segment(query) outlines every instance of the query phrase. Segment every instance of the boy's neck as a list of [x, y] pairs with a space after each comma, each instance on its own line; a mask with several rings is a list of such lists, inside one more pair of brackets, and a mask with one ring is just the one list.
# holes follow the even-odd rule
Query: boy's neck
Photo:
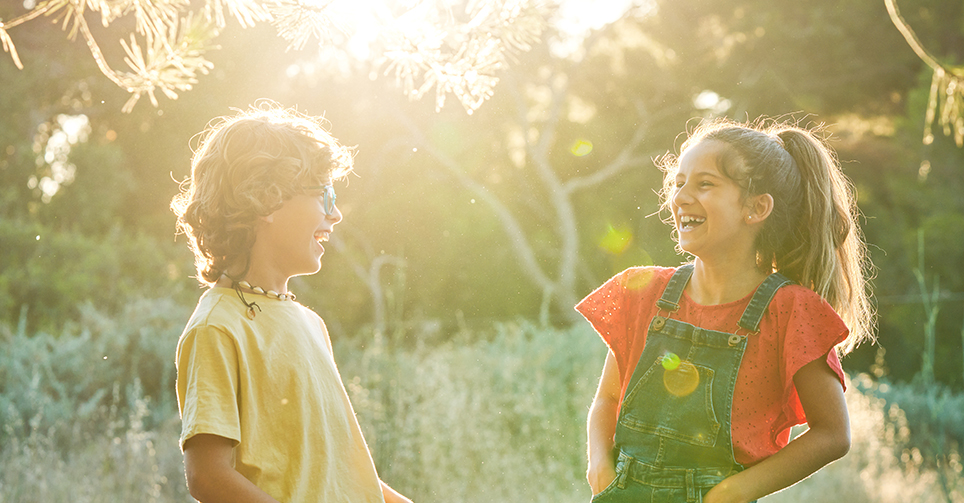
[[288, 293], [287, 285], [288, 277], [278, 274], [271, 274], [258, 268], [251, 267], [243, 276], [229, 273], [216, 283], [217, 286], [233, 287], [233, 281], [245, 281], [253, 287], [259, 287], [266, 291], [273, 291], [279, 294]]

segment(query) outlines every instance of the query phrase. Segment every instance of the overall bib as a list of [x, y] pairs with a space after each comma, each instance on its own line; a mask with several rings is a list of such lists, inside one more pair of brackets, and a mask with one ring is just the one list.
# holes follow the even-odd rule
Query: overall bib
[[730, 425], [733, 394], [748, 335], [757, 333], [760, 321], [776, 291], [791, 281], [780, 274], [772, 274], [756, 289], [735, 330], [744, 334], [706, 330], [669, 317], [679, 309], [679, 301], [693, 270], [692, 264], [680, 267], [671, 278], [657, 304], [660, 310], [649, 325], [645, 346], [633, 373], [620, 409], [615, 432], [616, 479], [593, 499], [593, 503], [664, 503], [701, 502], [703, 495], [724, 479], [744, 469], [734, 458]]

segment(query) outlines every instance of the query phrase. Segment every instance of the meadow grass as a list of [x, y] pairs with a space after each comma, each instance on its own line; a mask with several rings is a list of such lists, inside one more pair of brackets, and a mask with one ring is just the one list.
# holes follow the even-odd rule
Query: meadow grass
[[[335, 340], [336, 359], [382, 478], [418, 502], [588, 502], [591, 494], [585, 480], [585, 420], [605, 354], [604, 344], [588, 328], [552, 329], [523, 321], [497, 324], [486, 330], [462, 330], [450, 336], [415, 329]], [[166, 383], [172, 374], [174, 345], [184, 319], [177, 309], [148, 319], [137, 309], [124, 320], [68, 330], [53, 338], [0, 329], [0, 419], [0, 503], [99, 502], [189, 502], [177, 440], [179, 425], [176, 408], [167, 391], [158, 399], [145, 391], [165, 388], [158, 382], [141, 384], [146, 372]], [[906, 387], [885, 386], [863, 375], [854, 377], [846, 395], [851, 414], [854, 447], [848, 455], [795, 486], [763, 500], [772, 503], [825, 501], [870, 502], [962, 502], [960, 449], [947, 433], [964, 410], [960, 395], [908, 391]], [[89, 366], [116, 347], [148, 353], [130, 357], [142, 365], [122, 365], [120, 353], [109, 354], [124, 371]], [[919, 412], [937, 404], [939, 414]], [[907, 413], [897, 405], [900, 400], [910, 404]], [[930, 431], [931, 438], [921, 437], [919, 431]]]

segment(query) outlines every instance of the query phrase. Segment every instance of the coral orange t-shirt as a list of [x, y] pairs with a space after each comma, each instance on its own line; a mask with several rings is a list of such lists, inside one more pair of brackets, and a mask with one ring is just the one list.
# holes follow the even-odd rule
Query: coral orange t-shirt
[[[829, 304], [813, 291], [798, 285], [788, 285], [778, 290], [761, 321], [758, 333], [749, 336], [735, 387], [731, 417], [731, 430], [736, 461], [746, 466], [759, 462], [787, 445], [791, 427], [807, 421], [793, 382], [793, 376], [803, 365], [823, 358], [845, 387], [842, 367], [833, 348], [847, 337], [849, 330]], [[656, 303], [676, 269], [656, 267], [635, 267], [617, 274], [577, 304], [576, 310], [588, 320], [612, 351], [618, 364], [621, 383], [621, 400], [645, 345], [648, 325], [659, 310]], [[679, 308], [671, 317], [705, 329], [733, 333], [752, 296], [752, 292], [741, 300], [719, 305], [700, 305], [691, 300], [684, 291]]]

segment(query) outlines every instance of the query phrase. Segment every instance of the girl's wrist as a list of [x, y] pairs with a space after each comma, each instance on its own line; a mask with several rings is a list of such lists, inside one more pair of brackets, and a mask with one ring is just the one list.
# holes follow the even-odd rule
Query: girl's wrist
[[615, 457], [614, 448], [611, 447], [607, 449], [601, 449], [591, 450], [588, 456], [590, 469], [601, 467], [615, 467]]
[[731, 477], [722, 481], [709, 492], [704, 500], [707, 503], [745, 503], [750, 501], [743, 492], [740, 484], [734, 482]]

